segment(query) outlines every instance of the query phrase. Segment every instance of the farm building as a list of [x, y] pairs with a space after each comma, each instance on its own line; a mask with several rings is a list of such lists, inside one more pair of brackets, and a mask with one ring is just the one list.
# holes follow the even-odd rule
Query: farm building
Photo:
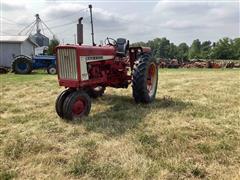
[[36, 43], [41, 47], [44, 46], [48, 46], [49, 44], [49, 38], [44, 35], [40, 33], [40, 29], [36, 31], [38, 32], [32, 36], [31, 37], [35, 42]]
[[20, 55], [25, 55], [30, 56], [34, 55], [35, 49], [35, 48], [39, 46], [28, 36], [0, 36], [0, 66], [9, 67], [11, 67], [12, 61], [15, 56]]

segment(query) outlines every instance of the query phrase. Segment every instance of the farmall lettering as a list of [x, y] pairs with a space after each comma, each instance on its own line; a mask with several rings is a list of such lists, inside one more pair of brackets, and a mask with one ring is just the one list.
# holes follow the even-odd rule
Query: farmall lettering
[[88, 62], [99, 61], [106, 60], [110, 60], [114, 58], [114, 56], [110, 55], [104, 55], [106, 56], [103, 55], [101, 56], [85, 56], [85, 60]]
[[89, 79], [87, 67], [87, 63], [91, 62], [102, 61], [106, 60], [110, 60], [114, 58], [114, 56], [108, 55], [110, 56], [105, 56], [101, 55], [103, 56], [80, 56], [80, 60], [81, 74], [81, 80], [84, 81]]
[[119, 38], [115, 40], [111, 38], [106, 38], [104, 46], [96, 46], [94, 42], [92, 46], [86, 45], [82, 45], [82, 26], [81, 22], [82, 18], [80, 17], [78, 27], [78, 45], [62, 45], [57, 47], [57, 59], [58, 77], [59, 85], [66, 88], [58, 97], [56, 101], [56, 112], [61, 118], [69, 120], [78, 119], [89, 114], [91, 107], [91, 98], [96, 98], [103, 95], [106, 87], [123, 88], [127, 88], [132, 83], [132, 91], [133, 97], [136, 103], [151, 103], [155, 98], [158, 81], [158, 66], [151, 54], [151, 49], [146, 47], [129, 47], [129, 41], [123, 38]]

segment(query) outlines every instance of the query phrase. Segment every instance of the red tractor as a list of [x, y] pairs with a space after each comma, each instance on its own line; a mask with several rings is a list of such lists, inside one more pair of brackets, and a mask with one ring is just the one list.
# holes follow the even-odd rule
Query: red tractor
[[132, 84], [133, 97], [136, 103], [151, 103], [155, 98], [158, 81], [158, 67], [154, 58], [152, 57], [150, 48], [142, 47], [129, 47], [129, 41], [123, 38], [119, 38], [115, 40], [111, 38], [106, 38], [104, 46], [96, 46], [94, 42], [93, 29], [92, 30], [92, 38], [93, 44], [92, 46], [86, 45], [82, 45], [83, 40], [81, 17], [77, 26], [78, 32], [77, 30], [78, 45], [63, 45], [57, 47], [57, 65], [59, 85], [66, 88], [58, 97], [56, 101], [56, 111], [59, 116], [64, 119], [71, 120], [80, 118], [89, 114], [91, 107], [91, 98], [96, 98], [103, 95], [106, 87], [123, 88], [127, 88], [129, 84]]

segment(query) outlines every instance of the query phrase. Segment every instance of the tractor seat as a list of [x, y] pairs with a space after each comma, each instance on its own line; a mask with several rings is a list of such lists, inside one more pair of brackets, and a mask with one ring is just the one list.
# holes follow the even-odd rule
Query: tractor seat
[[117, 56], [122, 57], [123, 57], [127, 56], [127, 52], [129, 47], [129, 41], [123, 38], [118, 38], [116, 42], [116, 46], [117, 52], [116, 51]]

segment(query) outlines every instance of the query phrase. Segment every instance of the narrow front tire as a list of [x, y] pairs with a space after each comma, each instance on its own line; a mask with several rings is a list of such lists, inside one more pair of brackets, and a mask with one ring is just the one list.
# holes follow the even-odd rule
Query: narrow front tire
[[79, 90], [80, 91], [75, 91], [70, 94], [65, 100], [63, 106], [63, 115], [65, 119], [69, 120], [73, 120], [81, 118], [88, 115], [90, 111], [91, 107], [91, 100], [89, 96], [86, 92]]
[[64, 118], [63, 109], [63, 104], [68, 95], [74, 91], [71, 89], [67, 89], [63, 91], [58, 95], [58, 96], [55, 103], [55, 109], [57, 113], [60, 118]]

